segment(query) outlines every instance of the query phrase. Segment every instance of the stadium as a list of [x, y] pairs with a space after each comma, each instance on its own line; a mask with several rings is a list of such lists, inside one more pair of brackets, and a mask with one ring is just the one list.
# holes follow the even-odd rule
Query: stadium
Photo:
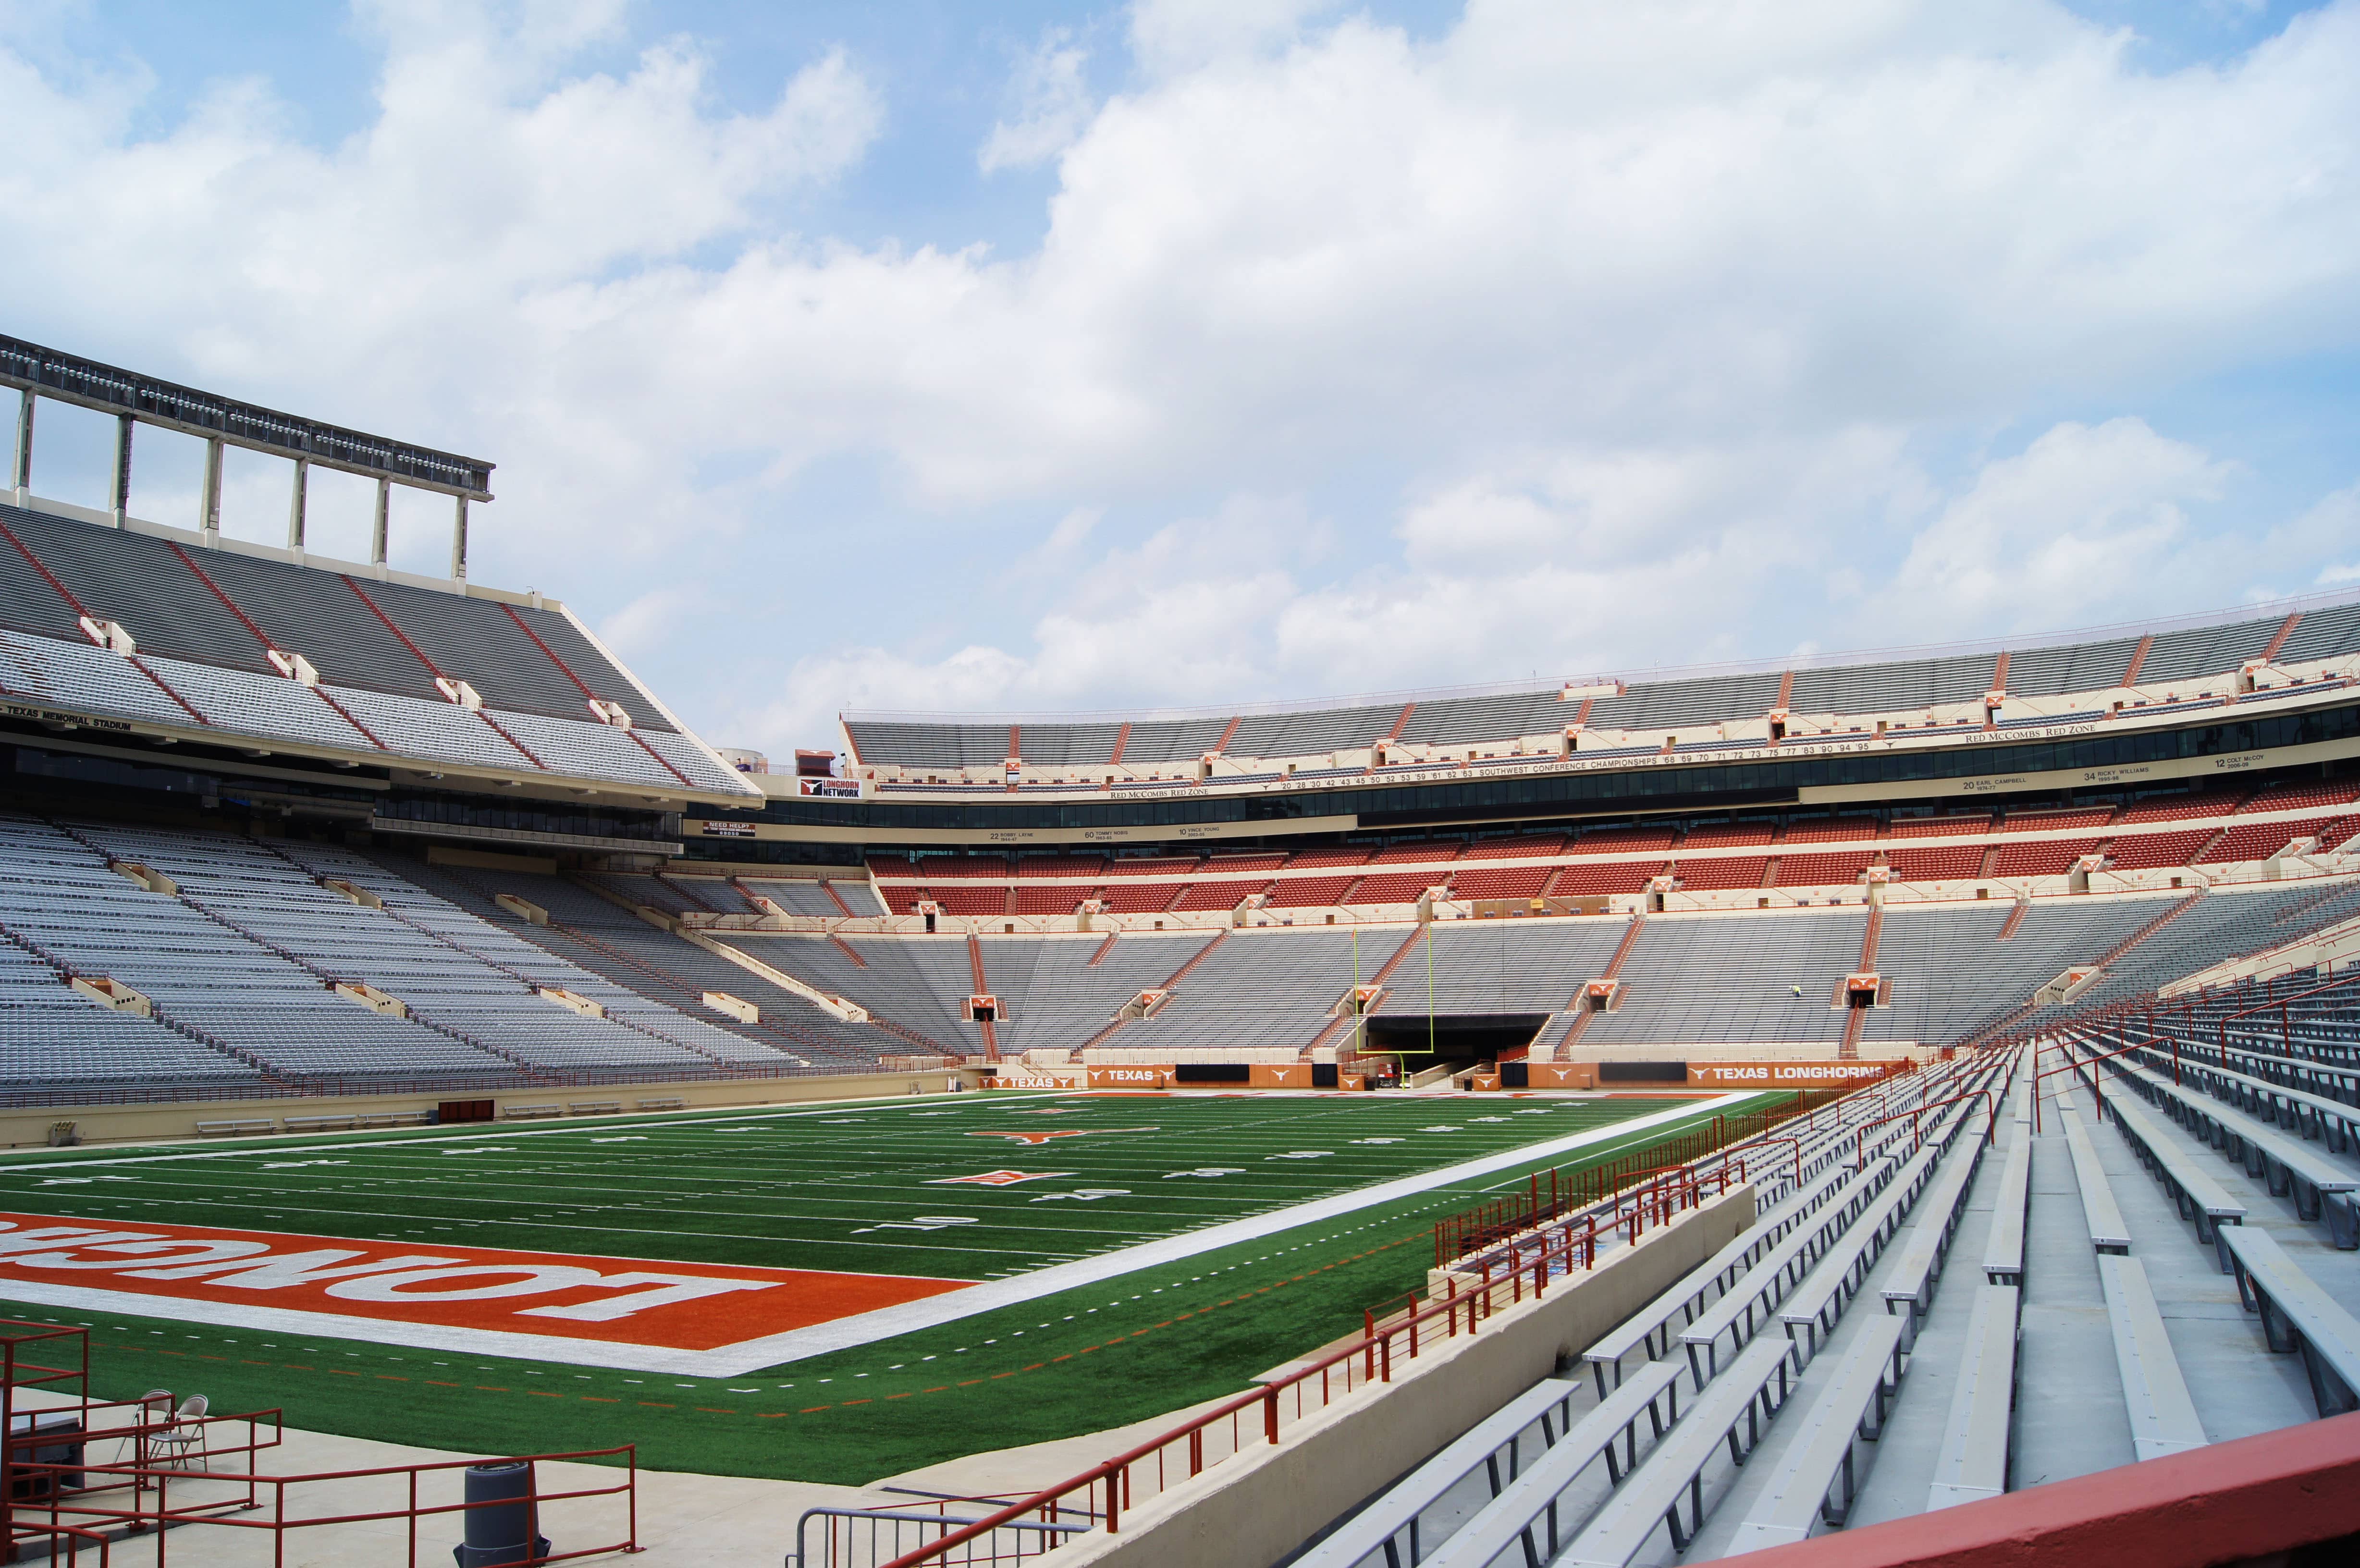
[[[0, 378], [18, 400], [13, 485], [0, 511], [0, 1051], [5, 1053], [1, 1264], [12, 1547], [199, 1562], [414, 1560], [419, 1542], [508, 1563], [652, 1548], [674, 1562], [1383, 1563], [1970, 1561], [2016, 1541], [2154, 1563], [2254, 1558], [2348, 1536], [2360, 1354], [2360, 1088], [2349, 965], [2360, 944], [2360, 593], [1976, 645], [1177, 713], [843, 714], [840, 736], [781, 767], [700, 739], [560, 601], [467, 578], [469, 508], [490, 500], [492, 466], [0, 338]], [[31, 454], [52, 403], [118, 421], [111, 507], [36, 495]], [[198, 528], [130, 516], [129, 465], [143, 424], [208, 443]], [[284, 546], [228, 539], [213, 524], [226, 448], [283, 463], [293, 495]], [[371, 561], [308, 552], [303, 495], [314, 465], [377, 484]], [[387, 564], [395, 486], [452, 504], [447, 577]]]

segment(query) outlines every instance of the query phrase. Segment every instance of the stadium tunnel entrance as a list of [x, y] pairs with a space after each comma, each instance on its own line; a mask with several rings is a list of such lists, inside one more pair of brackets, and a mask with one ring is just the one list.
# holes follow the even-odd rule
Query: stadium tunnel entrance
[[1531, 1045], [1552, 1015], [1546, 1013], [1473, 1013], [1470, 1014], [1381, 1014], [1364, 1018], [1361, 1049], [1372, 1052], [1401, 1052], [1419, 1066], [1448, 1062], [1464, 1066], [1484, 1060], [1497, 1061], [1501, 1053]]

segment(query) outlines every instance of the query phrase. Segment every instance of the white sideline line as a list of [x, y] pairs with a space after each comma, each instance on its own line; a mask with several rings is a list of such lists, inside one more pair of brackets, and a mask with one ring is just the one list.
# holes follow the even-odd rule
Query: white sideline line
[[1325, 1220], [1537, 1159], [1570, 1151], [1675, 1120], [1708, 1115], [1754, 1096], [1751, 1092], [1721, 1096], [1312, 1202], [950, 1293], [750, 1341], [708, 1354], [735, 1356], [760, 1351], [765, 1358], [743, 1363], [748, 1370], [868, 1344], [1070, 1289]]
[[[1326, 1220], [1535, 1160], [1568, 1152], [1674, 1121], [1711, 1114], [1754, 1097], [1755, 1091], [1741, 1091], [1300, 1204], [912, 1302], [704, 1351], [400, 1322], [5, 1279], [0, 1284], [5, 1298], [77, 1311], [114, 1312], [269, 1332], [293, 1337], [320, 1335], [470, 1355], [720, 1378], [873, 1343]], [[208, 1155], [156, 1156], [151, 1159], [204, 1158]]]

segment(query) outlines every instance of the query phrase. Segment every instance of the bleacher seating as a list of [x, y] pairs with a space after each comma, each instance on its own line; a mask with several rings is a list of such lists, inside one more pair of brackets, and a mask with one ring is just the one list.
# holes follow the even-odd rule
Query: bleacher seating
[[[758, 791], [692, 738], [676, 733], [657, 702], [559, 610], [338, 574], [233, 550], [189, 550], [165, 540], [0, 505], [11, 586], [0, 599], [0, 687], [64, 707], [246, 736], [447, 763], [748, 796]], [[138, 648], [129, 656], [95, 649], [78, 623], [83, 611], [124, 626]], [[316, 688], [288, 678], [269, 661], [274, 651], [301, 655], [320, 674]], [[437, 681], [465, 681], [482, 699], [479, 712], [456, 704]], [[631, 731], [613, 727], [590, 710], [592, 701], [614, 704], [632, 718]]]
[[1763, 887], [1770, 862], [1767, 856], [1732, 856], [1691, 859], [1684, 853], [1677, 863], [1676, 872], [1684, 887], [1699, 890]]
[[2064, 875], [2079, 858], [2100, 850], [2107, 841], [2096, 838], [2003, 843], [1994, 861], [1993, 875], [2006, 877]]

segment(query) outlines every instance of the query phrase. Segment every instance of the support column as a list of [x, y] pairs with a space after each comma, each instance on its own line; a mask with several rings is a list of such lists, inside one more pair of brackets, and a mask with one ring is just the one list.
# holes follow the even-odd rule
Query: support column
[[308, 478], [309, 461], [299, 457], [295, 462], [289, 522], [288, 547], [290, 551], [301, 552], [305, 548]]
[[383, 566], [388, 561], [390, 480], [380, 478], [377, 485], [370, 551], [370, 565]]
[[466, 559], [468, 523], [468, 498], [462, 495], [456, 498], [452, 549], [450, 577], [463, 584], [466, 576]]
[[118, 425], [110, 489], [110, 512], [113, 526], [119, 528], [126, 527], [136, 419], [129, 414], [118, 415]]
[[30, 494], [30, 474], [36, 397], [29, 388], [21, 392], [11, 485], [16, 506], [27, 505]]
[[210, 547], [218, 543], [220, 522], [220, 501], [224, 449], [223, 442], [218, 438], [207, 440], [200, 503], [200, 528], [202, 543]]

